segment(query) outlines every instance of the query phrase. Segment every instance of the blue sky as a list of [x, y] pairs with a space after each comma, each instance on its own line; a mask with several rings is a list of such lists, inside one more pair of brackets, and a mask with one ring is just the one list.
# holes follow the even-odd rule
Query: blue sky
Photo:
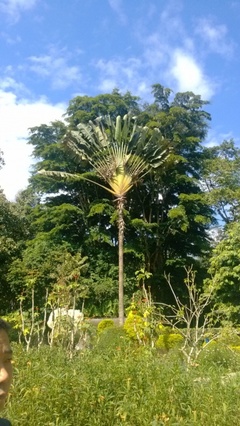
[[225, 139], [233, 138], [240, 144], [240, 122], [238, 105], [240, 98], [240, 0], [57, 0], [0, 0], [0, 148], [3, 152], [6, 164], [0, 172], [0, 185], [9, 199], [13, 200], [17, 192], [26, 187], [31, 163], [31, 147], [26, 144], [29, 127], [61, 118], [70, 100], [77, 95], [94, 95], [111, 92], [117, 86], [123, 93], [127, 90], [147, 101], [151, 101], [151, 84], [159, 83], [177, 92], [190, 90], [211, 102], [207, 108], [213, 117], [206, 143], [211, 144], [221, 143]]

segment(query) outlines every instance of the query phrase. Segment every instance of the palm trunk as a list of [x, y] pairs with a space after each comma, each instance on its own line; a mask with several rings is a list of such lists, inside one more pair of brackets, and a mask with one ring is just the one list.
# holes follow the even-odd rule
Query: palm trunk
[[119, 324], [121, 327], [124, 323], [124, 258], [123, 252], [124, 238], [124, 223], [123, 212], [124, 202], [122, 199], [118, 200], [118, 215], [119, 213], [118, 222], [118, 233], [119, 265]]

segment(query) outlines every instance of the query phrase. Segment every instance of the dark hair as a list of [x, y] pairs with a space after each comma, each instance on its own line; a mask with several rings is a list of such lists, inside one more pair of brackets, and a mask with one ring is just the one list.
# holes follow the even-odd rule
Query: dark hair
[[10, 327], [8, 323], [4, 320], [1, 318], [0, 319], [0, 330], [4, 330], [8, 333], [9, 333]]

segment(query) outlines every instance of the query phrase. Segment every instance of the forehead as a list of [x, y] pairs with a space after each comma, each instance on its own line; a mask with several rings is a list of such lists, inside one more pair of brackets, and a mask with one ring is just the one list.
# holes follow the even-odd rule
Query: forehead
[[11, 352], [10, 342], [9, 339], [8, 335], [6, 331], [2, 329], [0, 329], [0, 355], [1, 355], [7, 352]]

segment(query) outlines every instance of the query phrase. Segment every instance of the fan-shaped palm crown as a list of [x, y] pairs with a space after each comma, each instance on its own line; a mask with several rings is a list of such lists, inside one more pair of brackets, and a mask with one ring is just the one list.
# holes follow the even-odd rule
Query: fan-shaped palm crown
[[110, 192], [117, 198], [122, 198], [143, 175], [147, 173], [149, 166], [156, 167], [160, 165], [167, 151], [163, 146], [161, 142], [162, 138], [160, 132], [156, 128], [150, 135], [149, 128], [136, 125], [136, 120], [128, 114], [123, 117], [118, 116], [115, 123], [110, 117], [100, 117], [87, 125], [83, 124], [78, 124], [78, 130], [67, 133], [64, 142], [69, 149], [78, 157], [82, 159], [87, 159], [98, 176], [102, 178], [110, 187], [103, 187]]

